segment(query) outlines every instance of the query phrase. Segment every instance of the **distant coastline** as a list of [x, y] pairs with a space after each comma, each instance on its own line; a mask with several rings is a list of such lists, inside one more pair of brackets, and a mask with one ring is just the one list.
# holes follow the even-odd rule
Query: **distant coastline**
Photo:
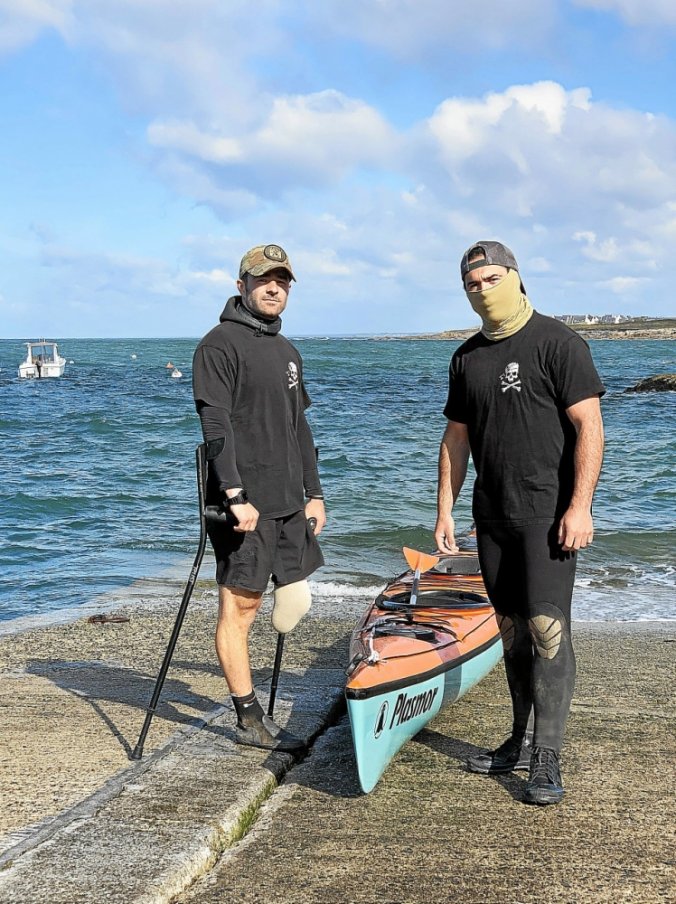
[[[618, 323], [574, 323], [568, 325], [586, 339], [608, 340], [676, 340], [676, 318], [638, 318], [634, 320], [628, 320]], [[388, 339], [445, 340], [459, 339], [464, 340], [475, 334], [478, 330], [478, 326], [470, 329], [448, 330], [437, 333], [391, 336], [381, 337]]]

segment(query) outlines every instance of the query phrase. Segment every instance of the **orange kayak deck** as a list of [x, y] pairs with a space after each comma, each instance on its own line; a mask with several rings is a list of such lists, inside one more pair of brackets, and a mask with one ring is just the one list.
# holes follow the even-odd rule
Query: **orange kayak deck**
[[[465, 659], [474, 652], [494, 643], [499, 637], [499, 629], [480, 574], [439, 573], [432, 571], [421, 576], [416, 606], [406, 607], [413, 581], [413, 573], [407, 572], [389, 583], [363, 616], [352, 633], [346, 692], [349, 696], [364, 696], [375, 688], [401, 686], [424, 675], [436, 674], [452, 666], [455, 660]], [[462, 558], [462, 554], [450, 558]]]
[[444, 705], [458, 699], [486, 675], [502, 657], [502, 646], [495, 613], [488, 599], [475, 556], [468, 552], [443, 558], [434, 569], [422, 575], [411, 605], [414, 576], [410, 570], [391, 581], [368, 608], [352, 633], [345, 693], [360, 783], [365, 793], [373, 788], [391, 759], [405, 742], [423, 728]]

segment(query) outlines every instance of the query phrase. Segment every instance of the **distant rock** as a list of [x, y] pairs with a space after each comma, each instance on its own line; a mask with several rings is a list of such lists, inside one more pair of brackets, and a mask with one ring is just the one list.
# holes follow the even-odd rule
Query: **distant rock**
[[634, 386], [627, 388], [624, 392], [655, 392], [676, 391], [676, 374], [660, 374], [643, 379]]

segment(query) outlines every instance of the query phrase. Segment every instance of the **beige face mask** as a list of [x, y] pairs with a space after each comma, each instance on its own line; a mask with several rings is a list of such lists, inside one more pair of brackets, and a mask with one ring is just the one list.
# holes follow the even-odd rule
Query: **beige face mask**
[[497, 285], [485, 290], [465, 293], [473, 309], [481, 317], [483, 325], [481, 331], [486, 337], [494, 341], [509, 337], [518, 331], [526, 324], [533, 314], [533, 309], [526, 295], [522, 293], [520, 276], [517, 271], [509, 269], [506, 276]]

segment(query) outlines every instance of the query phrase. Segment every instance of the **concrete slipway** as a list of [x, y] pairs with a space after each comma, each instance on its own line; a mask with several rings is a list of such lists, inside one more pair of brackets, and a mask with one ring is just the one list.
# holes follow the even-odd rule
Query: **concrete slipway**
[[[467, 754], [501, 740], [509, 723], [509, 705], [502, 666], [457, 705], [447, 709], [399, 754], [377, 788], [366, 797], [358, 790], [342, 699], [343, 672], [352, 613], [337, 619], [311, 615], [288, 639], [278, 710], [279, 720], [309, 740], [309, 752], [301, 761], [235, 746], [234, 718], [211, 646], [215, 615], [212, 595], [204, 590], [189, 611], [142, 763], [129, 762], [173, 620], [172, 607], [120, 610], [129, 622], [93, 625], [84, 620], [25, 632], [0, 639], [0, 702], [2, 721], [0, 836], [0, 901], [4, 904], [91, 904], [249, 902], [295, 904], [337, 902], [500, 902], [676, 902], [674, 859], [674, 677], [676, 625], [669, 623], [575, 625], [579, 678], [563, 760], [566, 798], [559, 807], [533, 808], [520, 803], [525, 774], [488, 778], [467, 773], [463, 764]], [[253, 639], [256, 683], [266, 697], [275, 638], [263, 613]]]

